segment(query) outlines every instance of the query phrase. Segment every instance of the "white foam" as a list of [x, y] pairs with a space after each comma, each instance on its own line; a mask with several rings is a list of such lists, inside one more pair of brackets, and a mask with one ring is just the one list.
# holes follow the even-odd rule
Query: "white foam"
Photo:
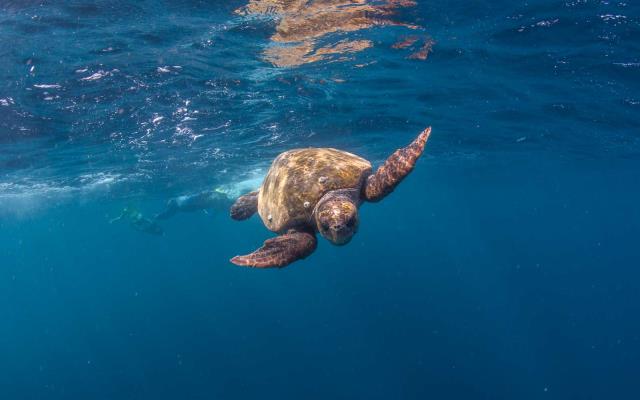
[[616, 62], [612, 65], [621, 66], [627, 68], [640, 67], [640, 62]]
[[81, 78], [82, 81], [91, 81], [98, 80], [105, 76], [105, 73], [103, 72], [97, 72], [87, 77]]
[[98, 80], [106, 76], [112, 75], [112, 74], [120, 71], [118, 69], [114, 69], [110, 71], [108, 71], [100, 70], [96, 72], [89, 76], [79, 79], [82, 81], [93, 81]]
[[61, 88], [61, 85], [57, 84], [34, 84], [33, 87], [41, 89], [56, 89]]
[[235, 182], [231, 182], [223, 184], [217, 187], [216, 191], [226, 194], [230, 198], [234, 199], [242, 195], [258, 189], [262, 183], [264, 177], [262, 169], [259, 169], [252, 171], [252, 176], [249, 178], [241, 181]]
[[100, 172], [78, 176], [71, 181], [54, 180], [34, 181], [26, 178], [20, 182], [0, 182], [0, 216], [24, 217], [68, 201], [83, 199], [90, 195], [109, 190], [115, 185], [131, 179], [120, 174]]
[[81, 175], [79, 179], [82, 185], [79, 189], [82, 191], [91, 191], [91, 190], [108, 188], [112, 185], [126, 180], [121, 174], [106, 173], [100, 172], [98, 173]]
[[535, 26], [542, 27], [548, 27], [557, 24], [559, 21], [559, 19], [554, 19], [552, 20], [543, 20], [536, 23]]
[[614, 20], [612, 21], [619, 20], [624, 20], [628, 18], [624, 15], [606, 14], [598, 16], [605, 21], [609, 21]]
[[59, 201], [68, 198], [73, 190], [70, 186], [59, 186], [53, 183], [21, 183], [0, 183], [0, 216], [23, 217], [37, 212], [47, 207], [53, 206]]

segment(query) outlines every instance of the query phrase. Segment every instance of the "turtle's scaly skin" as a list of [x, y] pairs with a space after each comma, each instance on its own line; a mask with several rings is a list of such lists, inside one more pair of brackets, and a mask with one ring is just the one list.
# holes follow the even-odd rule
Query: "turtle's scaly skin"
[[255, 212], [257, 207], [258, 197], [258, 191], [254, 191], [244, 195], [240, 196], [232, 206], [230, 210], [230, 214], [233, 219], [238, 220], [244, 220], [250, 218]]
[[283, 267], [294, 261], [305, 258], [315, 250], [317, 245], [317, 240], [314, 234], [308, 232], [291, 230], [286, 233], [277, 237], [266, 240], [263, 246], [256, 251], [246, 256], [236, 256], [231, 261], [238, 265], [260, 268], [267, 267]]
[[280, 233], [284, 232], [291, 228], [309, 227], [315, 225], [312, 221], [313, 210], [320, 198], [329, 191], [339, 189], [360, 188], [365, 178], [371, 174], [372, 166], [367, 160], [350, 153], [330, 148], [309, 148], [288, 151], [282, 154], [275, 159], [263, 182], [258, 198], [258, 212], [265, 225], [269, 230]]
[[364, 187], [363, 195], [366, 200], [371, 202], [375, 202], [379, 201], [393, 191], [398, 184], [413, 170], [418, 159], [422, 154], [432, 129], [428, 127], [409, 145], [394, 152], [375, 173], [367, 177], [367, 181]]

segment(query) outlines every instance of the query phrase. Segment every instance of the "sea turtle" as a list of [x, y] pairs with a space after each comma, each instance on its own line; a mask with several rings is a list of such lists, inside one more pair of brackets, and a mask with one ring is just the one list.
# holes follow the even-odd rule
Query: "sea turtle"
[[257, 211], [266, 227], [280, 236], [266, 240], [262, 247], [250, 254], [232, 258], [231, 262], [237, 265], [261, 268], [282, 267], [311, 254], [317, 246], [315, 232], [319, 233], [335, 245], [343, 245], [349, 242], [357, 230], [359, 222], [358, 207], [364, 201], [377, 202], [390, 193], [412, 170], [423, 151], [432, 129], [427, 127], [410, 145], [394, 152], [374, 174], [370, 162], [354, 154], [331, 148], [310, 148], [289, 150], [279, 155], [273, 162], [259, 190], [240, 196], [230, 209], [231, 217], [236, 220], [248, 219]]

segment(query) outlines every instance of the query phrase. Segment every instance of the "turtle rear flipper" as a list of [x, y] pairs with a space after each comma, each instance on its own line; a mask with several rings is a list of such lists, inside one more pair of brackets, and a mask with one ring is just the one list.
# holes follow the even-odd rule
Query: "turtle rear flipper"
[[411, 144], [394, 152], [376, 172], [368, 177], [363, 188], [363, 196], [367, 201], [376, 202], [380, 200], [393, 191], [398, 184], [412, 171], [418, 159], [421, 155], [431, 132], [431, 127], [424, 130]]
[[317, 245], [317, 239], [313, 233], [290, 230], [286, 234], [266, 240], [262, 247], [250, 254], [242, 256], [237, 256], [231, 259], [231, 262], [237, 265], [258, 268], [271, 268], [275, 267], [280, 268], [285, 266], [297, 260], [305, 258], [315, 250]]
[[258, 197], [259, 191], [253, 191], [238, 198], [231, 208], [230, 211], [231, 218], [235, 220], [244, 220], [249, 218], [257, 211], [258, 203]]

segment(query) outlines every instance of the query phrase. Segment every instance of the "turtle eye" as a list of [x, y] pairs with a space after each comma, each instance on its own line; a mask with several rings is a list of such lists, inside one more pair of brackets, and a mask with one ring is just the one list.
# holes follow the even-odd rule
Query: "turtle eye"
[[355, 224], [355, 218], [353, 218], [349, 220], [346, 225], [348, 226], [346, 227], [352, 228]]

